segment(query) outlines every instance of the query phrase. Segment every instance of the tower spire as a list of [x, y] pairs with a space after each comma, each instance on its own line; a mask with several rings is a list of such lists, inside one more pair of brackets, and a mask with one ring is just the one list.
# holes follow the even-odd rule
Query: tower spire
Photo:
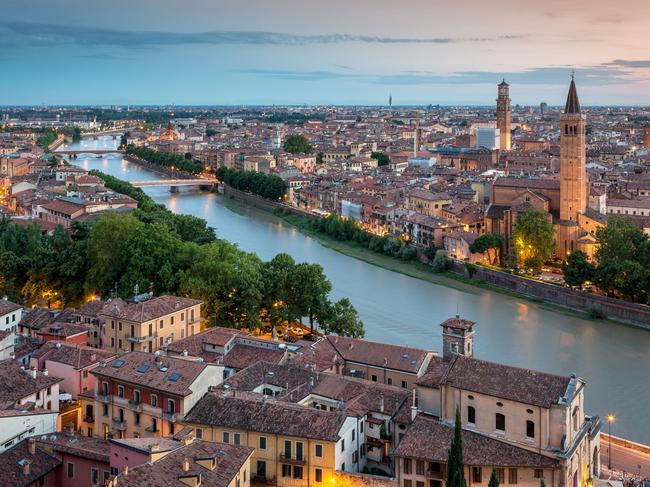
[[575, 81], [573, 73], [572, 75], [567, 100], [564, 113], [567, 114], [580, 114], [581, 112]]

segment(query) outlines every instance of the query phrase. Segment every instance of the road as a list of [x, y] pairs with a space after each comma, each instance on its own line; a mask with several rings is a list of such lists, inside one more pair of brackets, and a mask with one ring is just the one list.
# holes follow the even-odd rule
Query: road
[[[639, 466], [641, 466], [640, 474], [642, 478], [650, 478], [650, 454], [641, 452], [612, 443], [612, 469], [616, 471], [623, 472], [630, 474], [639, 475]], [[606, 469], [608, 464], [609, 446], [607, 441], [604, 437], [601, 441], [601, 464], [602, 468]]]

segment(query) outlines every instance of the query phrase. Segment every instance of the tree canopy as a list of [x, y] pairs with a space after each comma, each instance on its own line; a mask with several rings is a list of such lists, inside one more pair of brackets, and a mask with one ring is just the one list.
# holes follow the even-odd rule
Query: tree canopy
[[516, 261], [519, 266], [534, 272], [539, 272], [543, 263], [551, 258], [555, 250], [555, 231], [552, 223], [545, 212], [530, 209], [518, 215], [514, 226], [512, 238]]
[[565, 282], [570, 286], [574, 286], [581, 287], [585, 282], [593, 280], [595, 275], [595, 266], [588, 260], [588, 256], [581, 250], [576, 250], [568, 255], [562, 266], [563, 274]]
[[204, 164], [197, 160], [193, 160], [190, 155], [189, 159], [182, 155], [169, 152], [158, 151], [144, 147], [137, 147], [130, 144], [125, 147], [126, 155], [133, 155], [147, 161], [152, 164], [158, 165], [193, 174], [197, 174], [204, 171]]
[[373, 151], [370, 156], [378, 161], [378, 166], [385, 166], [389, 164], [390, 162], [389, 156], [382, 152]]
[[267, 198], [276, 201], [282, 199], [286, 193], [286, 184], [278, 175], [268, 175], [264, 173], [252, 171], [241, 171], [234, 169], [230, 169], [223, 166], [216, 171], [216, 177], [230, 186], [234, 188]]
[[498, 265], [502, 267], [505, 265], [505, 260], [504, 256], [505, 250], [505, 240], [503, 236], [491, 233], [487, 233], [479, 235], [469, 247], [470, 252], [475, 253], [487, 253], [488, 260], [491, 265]]
[[294, 134], [287, 137], [283, 145], [284, 151], [294, 154], [302, 153], [307, 154], [312, 154], [313, 148], [306, 137], [302, 134]]

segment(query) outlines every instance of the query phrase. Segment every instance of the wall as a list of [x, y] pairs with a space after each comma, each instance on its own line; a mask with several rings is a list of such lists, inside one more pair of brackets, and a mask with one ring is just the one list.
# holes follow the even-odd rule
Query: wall
[[[643, 305], [589, 293], [542, 282], [511, 274], [479, 266], [471, 279], [483, 282], [505, 289], [511, 290], [521, 294], [543, 298], [547, 302], [578, 311], [585, 312], [592, 307], [601, 310], [607, 318], [645, 328], [650, 330], [650, 306]], [[454, 262], [452, 271], [458, 273], [465, 273], [464, 263]]]
[[333, 477], [334, 483], [335, 485], [341, 487], [397, 487], [396, 479], [392, 478], [365, 474], [364, 475], [351, 473], [336, 472]]

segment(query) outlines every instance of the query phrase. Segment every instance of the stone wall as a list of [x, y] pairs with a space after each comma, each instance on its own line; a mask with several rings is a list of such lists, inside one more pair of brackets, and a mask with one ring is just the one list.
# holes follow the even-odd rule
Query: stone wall
[[314, 219], [319, 217], [313, 213], [284, 204], [280, 202], [267, 199], [260, 196], [245, 192], [231, 187], [224, 184], [225, 185], [220, 185], [220, 193], [223, 188], [223, 194], [228, 197], [244, 202], [249, 205], [271, 211], [280, 208], [293, 214]]
[[336, 471], [334, 475], [334, 484], [338, 487], [399, 487], [395, 478], [364, 474], [344, 472]]
[[[587, 312], [591, 309], [597, 309], [608, 318], [618, 321], [650, 329], [650, 306], [638, 304], [563, 287], [484, 267], [476, 266], [476, 271], [472, 277], [473, 280], [484, 282], [494, 286], [529, 296], [540, 298], [547, 302], [581, 312]], [[465, 264], [461, 262], [453, 262], [452, 271], [466, 274]]]

